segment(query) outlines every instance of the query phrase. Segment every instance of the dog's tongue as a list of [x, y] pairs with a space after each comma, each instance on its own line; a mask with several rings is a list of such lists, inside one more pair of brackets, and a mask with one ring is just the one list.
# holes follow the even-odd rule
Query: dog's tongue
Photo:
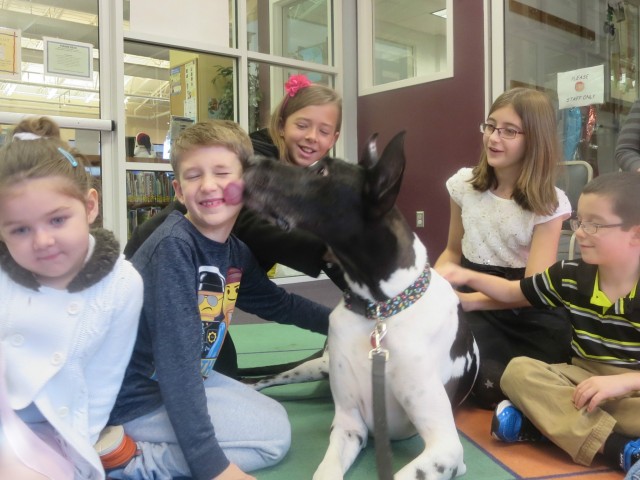
[[231, 205], [235, 205], [241, 203], [242, 201], [244, 186], [244, 182], [241, 180], [229, 183], [225, 188], [223, 193], [225, 202]]

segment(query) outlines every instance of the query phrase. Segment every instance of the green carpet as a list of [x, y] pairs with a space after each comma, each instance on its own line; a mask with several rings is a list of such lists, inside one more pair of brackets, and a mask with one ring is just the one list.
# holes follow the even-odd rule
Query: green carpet
[[[310, 479], [324, 455], [328, 444], [329, 432], [333, 415], [333, 406], [327, 380], [304, 384], [273, 387], [262, 391], [283, 404], [289, 414], [292, 427], [292, 445], [288, 454], [279, 465], [252, 473], [259, 480], [299, 480]], [[231, 331], [238, 353], [240, 367], [267, 365], [301, 359], [322, 348], [325, 337], [296, 328], [277, 324], [234, 325]], [[489, 456], [465, 437], [461, 435], [468, 472], [463, 478], [478, 480], [510, 480], [519, 478], [500, 466]], [[372, 439], [345, 476], [346, 480], [371, 480], [377, 478], [373, 443]], [[408, 440], [393, 443], [394, 469], [398, 470], [421, 452], [423, 444], [419, 436]]]

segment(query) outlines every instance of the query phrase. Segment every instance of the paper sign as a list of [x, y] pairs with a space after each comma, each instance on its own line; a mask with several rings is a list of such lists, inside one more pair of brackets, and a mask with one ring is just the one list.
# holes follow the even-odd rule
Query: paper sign
[[51, 38], [43, 37], [44, 47], [44, 70], [46, 75], [75, 79], [93, 80], [93, 47], [91, 44]]
[[0, 78], [11, 79], [20, 79], [21, 69], [21, 31], [13, 29], [0, 27]]
[[557, 75], [557, 88], [559, 104], [559, 109], [604, 103], [604, 65], [574, 70], [566, 72], [559, 72]]

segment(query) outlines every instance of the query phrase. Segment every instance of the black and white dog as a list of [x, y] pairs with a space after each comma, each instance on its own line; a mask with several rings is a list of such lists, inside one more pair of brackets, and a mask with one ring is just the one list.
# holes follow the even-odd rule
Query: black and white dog
[[[394, 475], [396, 480], [423, 479], [449, 479], [464, 473], [463, 450], [457, 432], [452, 411], [468, 394], [477, 374], [479, 359], [478, 349], [468, 326], [457, 318], [458, 299], [451, 286], [430, 267], [425, 246], [412, 231], [395, 205], [405, 166], [404, 133], [399, 133], [389, 144], [379, 159], [374, 137], [357, 165], [331, 158], [324, 159], [308, 169], [294, 167], [270, 160], [256, 160], [244, 175], [244, 204], [285, 227], [297, 227], [310, 231], [325, 241], [343, 268], [350, 290], [331, 314], [328, 341], [330, 384], [335, 404], [335, 414], [326, 455], [314, 475], [314, 480], [340, 480], [366, 444], [368, 434], [373, 428], [371, 364], [372, 334], [381, 325], [378, 345], [389, 352], [386, 367], [386, 406], [389, 434], [392, 439], [406, 438], [418, 433], [424, 439], [425, 451]], [[321, 367], [327, 356], [314, 361]]]

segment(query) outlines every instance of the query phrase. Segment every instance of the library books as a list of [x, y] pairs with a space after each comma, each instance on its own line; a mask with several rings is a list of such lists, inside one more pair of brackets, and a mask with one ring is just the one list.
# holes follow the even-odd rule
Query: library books
[[172, 183], [174, 177], [172, 172], [132, 171], [127, 171], [126, 178], [127, 202], [129, 206], [137, 204], [166, 204], [173, 200], [174, 194]]

